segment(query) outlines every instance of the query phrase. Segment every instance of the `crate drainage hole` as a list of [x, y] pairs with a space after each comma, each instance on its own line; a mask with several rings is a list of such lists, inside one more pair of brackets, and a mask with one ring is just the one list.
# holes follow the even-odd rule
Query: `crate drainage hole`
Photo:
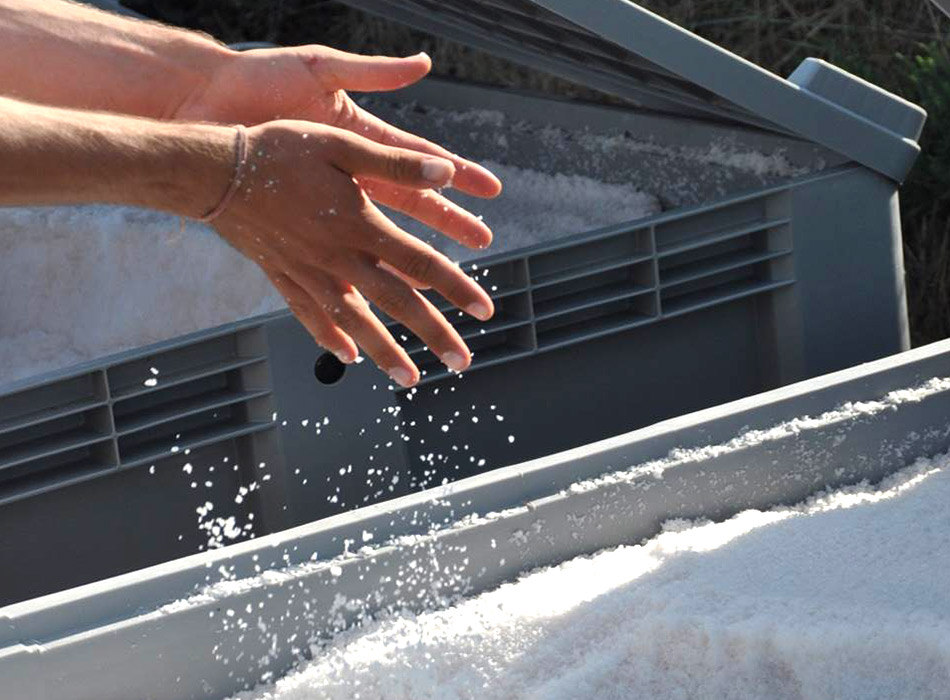
[[323, 384], [330, 385], [337, 383], [342, 379], [346, 371], [346, 365], [330, 352], [326, 352], [318, 357], [314, 365], [314, 374], [317, 380]]

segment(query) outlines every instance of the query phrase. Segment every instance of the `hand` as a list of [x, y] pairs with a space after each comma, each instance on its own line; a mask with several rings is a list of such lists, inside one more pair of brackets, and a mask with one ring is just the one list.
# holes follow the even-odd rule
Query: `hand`
[[367, 193], [415, 193], [405, 211], [469, 246], [486, 243], [485, 232], [473, 216], [430, 190], [447, 185], [457, 173], [453, 161], [412, 150], [387, 146], [342, 129], [287, 119], [248, 129], [248, 159], [240, 191], [215, 224], [219, 232], [250, 259], [259, 264], [318, 343], [334, 352], [344, 363], [356, 360], [358, 345], [400, 385], [408, 387], [418, 382], [420, 372], [370, 309], [366, 299], [414, 331], [449, 368], [462, 372], [471, 363], [469, 349], [441, 313], [420, 293], [392, 271], [431, 287], [456, 306], [485, 321], [494, 313], [490, 297], [455, 264], [423, 242], [400, 229], [374, 205]]
[[[413, 84], [427, 75], [432, 61], [424, 54], [403, 58], [355, 55], [320, 45], [223, 53], [214, 61], [200, 85], [170, 112], [173, 119], [254, 125], [277, 119], [300, 119], [342, 128], [383, 144], [420, 151], [450, 159], [456, 165], [455, 188], [478, 197], [495, 197], [501, 192], [501, 183], [487, 170], [413, 134], [403, 131], [370, 114], [351, 99], [346, 90], [365, 92], [394, 90]], [[390, 199], [410, 200], [417, 190], [385, 188]], [[387, 206], [391, 202], [380, 199]]]

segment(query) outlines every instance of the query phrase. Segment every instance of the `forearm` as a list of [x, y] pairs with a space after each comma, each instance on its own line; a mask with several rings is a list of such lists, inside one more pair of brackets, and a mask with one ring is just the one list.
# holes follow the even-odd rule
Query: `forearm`
[[0, 0], [0, 95], [57, 106], [117, 112], [160, 119], [169, 117], [191, 95], [200, 90], [213, 64], [229, 59], [229, 50], [201, 34], [119, 16], [63, 0]]
[[166, 123], [126, 116], [85, 112], [36, 105], [0, 97], [0, 206], [88, 203], [95, 202], [141, 206], [193, 217], [200, 216], [212, 208], [226, 190], [234, 167], [234, 130], [228, 127], [198, 124]]

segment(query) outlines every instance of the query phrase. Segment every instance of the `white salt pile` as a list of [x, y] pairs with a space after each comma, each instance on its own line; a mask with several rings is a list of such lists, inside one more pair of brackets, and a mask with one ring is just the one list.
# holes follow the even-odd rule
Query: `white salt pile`
[[179, 218], [155, 212], [98, 206], [52, 208], [0, 208], [0, 384], [101, 356], [280, 308], [284, 304], [261, 271], [207, 228], [191, 223], [182, 232]]
[[874, 488], [864, 485], [823, 494], [793, 508], [743, 512], [723, 524], [670, 522], [659, 536], [641, 545], [617, 548], [538, 572], [442, 611], [390, 617], [342, 634], [324, 648], [314, 649], [314, 660], [272, 685], [237, 696], [243, 700], [314, 700], [320, 698], [505, 698], [571, 699], [581, 697], [674, 699], [883, 698], [950, 698], [950, 591], [946, 581], [950, 561], [950, 457], [921, 461]]

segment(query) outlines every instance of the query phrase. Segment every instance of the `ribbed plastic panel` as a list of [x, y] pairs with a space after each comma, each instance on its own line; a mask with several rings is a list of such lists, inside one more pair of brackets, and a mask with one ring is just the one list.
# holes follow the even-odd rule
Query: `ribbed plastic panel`
[[623, 97], [642, 107], [681, 114], [713, 116], [718, 119], [748, 124], [779, 132], [783, 129], [652, 62], [570, 21], [530, 0], [414, 0], [410, 4], [400, 0], [345, 0], [348, 4], [448, 38], [479, 46], [485, 50], [575, 80], [581, 84]]
[[[471, 371], [604, 336], [750, 296], [770, 292], [793, 283], [791, 220], [787, 192], [777, 192], [690, 214], [659, 218], [648, 224], [617, 226], [600, 233], [552, 245], [516, 257], [469, 268], [493, 298], [496, 306], [495, 318], [484, 324], [469, 319], [443, 301], [430, 297], [449, 316], [474, 353]], [[423, 372], [423, 383], [445, 378], [447, 371], [419, 340], [400, 324], [390, 321], [387, 325]]]
[[0, 504], [119, 470], [149, 464], [168, 456], [262, 431], [273, 426], [266, 401], [271, 392], [266, 365], [266, 351], [261, 329], [254, 328], [174, 347], [151, 355], [134, 357], [84, 373], [51, 381], [0, 398]]

